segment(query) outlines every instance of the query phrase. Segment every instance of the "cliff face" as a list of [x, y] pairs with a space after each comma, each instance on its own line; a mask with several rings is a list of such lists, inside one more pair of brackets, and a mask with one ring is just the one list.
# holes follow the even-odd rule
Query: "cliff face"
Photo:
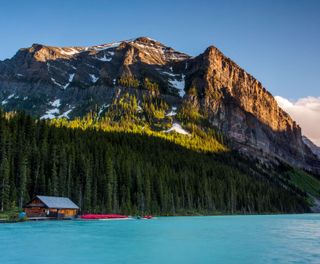
[[118, 79], [125, 77], [133, 78], [141, 83], [147, 78], [158, 84], [161, 96], [167, 100], [171, 108], [178, 107], [185, 102], [189, 101], [204, 113], [211, 125], [223, 131], [230, 141], [233, 147], [247, 155], [256, 157], [263, 161], [271, 161], [283, 160], [293, 165], [315, 171], [319, 170], [320, 166], [319, 161], [302, 140], [301, 131], [299, 127], [291, 117], [279, 107], [273, 96], [253, 77], [214, 47], [209, 47], [204, 53], [192, 58], [160, 43], [151, 39], [142, 37], [138, 39], [88, 47], [72, 47], [64, 48], [47, 46], [36, 44], [29, 48], [19, 50], [12, 59], [0, 62], [0, 105], [7, 110], [22, 109], [33, 115], [49, 118], [60, 117], [72, 118], [83, 115], [92, 110], [102, 113], [107, 111], [106, 107], [121, 90], [129, 89], [122, 86]]
[[303, 167], [313, 170], [318, 168], [319, 163], [309, 149], [302, 140], [301, 129], [291, 117], [279, 107], [275, 99], [262, 85], [262, 84], [214, 47], [209, 47], [205, 52], [191, 61], [188, 71], [189, 80], [188, 81], [189, 86], [197, 89], [199, 98], [200, 106], [204, 112], [208, 113], [211, 124], [225, 132], [239, 151], [258, 157], [263, 160], [268, 159], [277, 159], [288, 161], [296, 166]]

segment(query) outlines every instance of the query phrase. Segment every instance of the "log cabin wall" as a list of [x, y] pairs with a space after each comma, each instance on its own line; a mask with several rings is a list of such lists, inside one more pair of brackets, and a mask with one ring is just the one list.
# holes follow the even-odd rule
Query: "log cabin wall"
[[[47, 216], [56, 217], [58, 213], [61, 214], [62, 214], [66, 217], [73, 217], [77, 215], [78, 211], [79, 210], [73, 209], [60, 209], [52, 208], [48, 209], [41, 207], [31, 207], [29, 208], [25, 208], [24, 212], [25, 211], [28, 217], [45, 217]], [[49, 210], [49, 214], [48, 216], [46, 212], [48, 210]]]
[[25, 210], [24, 210], [28, 218], [29, 217], [46, 217], [46, 215], [45, 208], [37, 207], [33, 207], [29, 208], [25, 208]]
[[59, 214], [64, 214], [64, 216], [69, 217], [71, 217], [77, 215], [78, 210], [74, 209], [60, 209], [59, 212]]

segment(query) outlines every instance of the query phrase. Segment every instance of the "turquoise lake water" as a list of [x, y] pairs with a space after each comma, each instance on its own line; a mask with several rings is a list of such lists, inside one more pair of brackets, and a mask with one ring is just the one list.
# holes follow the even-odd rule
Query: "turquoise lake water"
[[203, 264], [221, 263], [225, 264], [232, 263], [255, 263], [300, 263], [320, 263], [320, 214], [300, 215], [246, 216], [185, 217], [164, 217], [152, 220], [93, 221], [61, 221], [29, 222], [14, 224], [0, 224], [0, 264], [17, 263], [21, 264], [86, 263], [152, 263], [199, 263]]

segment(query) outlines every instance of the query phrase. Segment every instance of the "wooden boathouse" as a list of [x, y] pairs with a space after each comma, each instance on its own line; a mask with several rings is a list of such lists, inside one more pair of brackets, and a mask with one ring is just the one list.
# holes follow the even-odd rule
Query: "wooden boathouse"
[[79, 211], [79, 207], [68, 198], [66, 197], [47, 196], [37, 195], [29, 202], [24, 206], [24, 210], [28, 218], [44, 218], [42, 219], [49, 218], [47, 219], [57, 218], [61, 219], [72, 218], [78, 215]]

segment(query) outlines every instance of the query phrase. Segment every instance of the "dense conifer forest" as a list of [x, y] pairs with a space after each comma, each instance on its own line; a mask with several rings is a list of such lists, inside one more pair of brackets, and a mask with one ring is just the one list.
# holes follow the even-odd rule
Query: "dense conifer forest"
[[198, 150], [188, 146], [198, 141], [199, 137], [167, 134], [161, 137], [153, 134], [115, 129], [100, 122], [98, 127], [89, 117], [77, 121], [57, 120], [51, 122], [34, 119], [22, 113], [8, 113], [0, 112], [0, 210], [7, 210], [22, 206], [35, 194], [62, 196], [69, 197], [80, 206], [83, 212], [142, 214], [150, 213], [160, 215], [189, 214], [197, 214], [287, 212], [305, 212], [309, 210], [306, 193], [289, 182], [291, 177], [287, 175], [289, 169], [284, 169], [287, 176], [282, 178], [274, 172], [269, 174], [262, 166], [245, 160], [222, 146], [222, 139], [218, 134], [211, 138], [215, 151], [209, 151], [200, 144]]

